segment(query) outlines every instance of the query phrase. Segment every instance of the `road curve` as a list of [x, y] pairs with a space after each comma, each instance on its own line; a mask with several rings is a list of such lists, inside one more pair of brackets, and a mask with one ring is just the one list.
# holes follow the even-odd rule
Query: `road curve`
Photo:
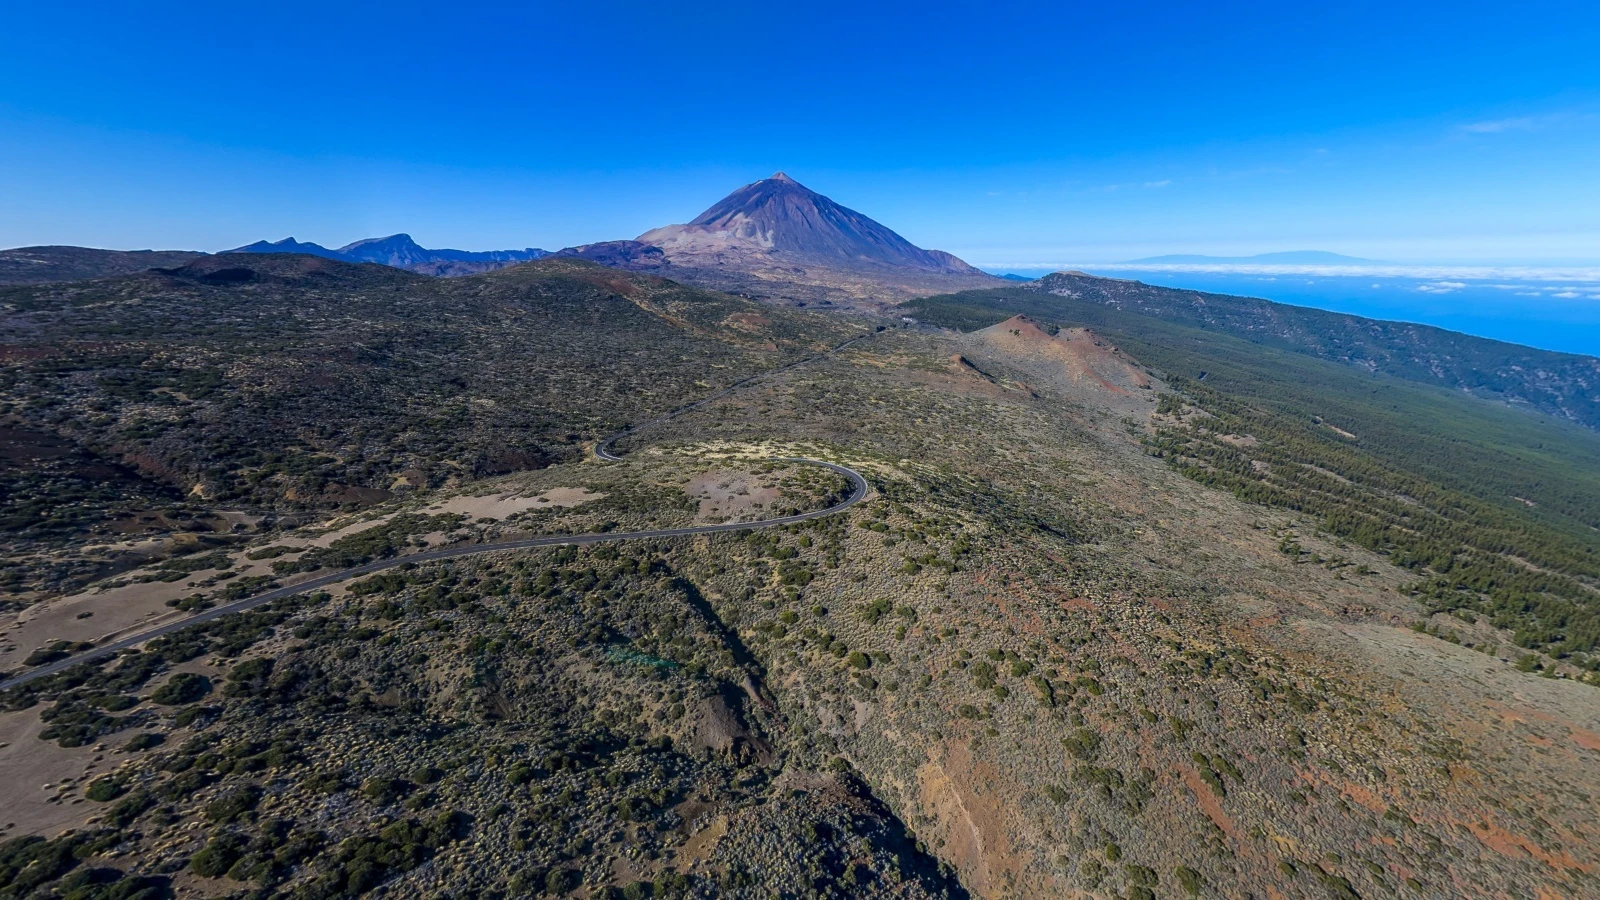
[[[868, 494], [868, 483], [861, 474], [843, 465], [798, 457], [780, 457], [781, 461], [822, 467], [848, 478], [853, 490], [843, 501], [823, 509], [754, 522], [737, 522], [642, 531], [539, 536], [436, 549], [377, 561], [320, 575], [207, 610], [24, 672], [0, 682], [0, 690], [16, 687], [63, 670], [132, 648], [150, 640], [277, 600], [354, 578], [412, 563], [429, 562], [488, 553], [567, 545], [582, 545], [640, 539], [659, 539], [779, 527], [834, 514], [860, 503]], [[850, 339], [823, 353], [739, 381], [716, 394], [628, 428], [595, 444], [595, 457], [607, 461], [621, 461], [611, 448], [617, 440], [671, 419], [712, 402], [757, 379], [768, 377], [829, 355], [871, 335]]]

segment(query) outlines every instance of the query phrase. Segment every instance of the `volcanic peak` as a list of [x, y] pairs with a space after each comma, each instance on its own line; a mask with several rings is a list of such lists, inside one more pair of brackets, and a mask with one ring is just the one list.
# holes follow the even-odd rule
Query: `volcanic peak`
[[642, 243], [660, 246], [671, 261], [691, 264], [712, 260], [723, 261], [727, 255], [784, 254], [840, 264], [872, 264], [943, 273], [973, 274], [977, 271], [949, 254], [921, 249], [887, 227], [808, 188], [782, 172], [737, 189], [686, 225], [673, 225], [652, 230], [637, 238]]

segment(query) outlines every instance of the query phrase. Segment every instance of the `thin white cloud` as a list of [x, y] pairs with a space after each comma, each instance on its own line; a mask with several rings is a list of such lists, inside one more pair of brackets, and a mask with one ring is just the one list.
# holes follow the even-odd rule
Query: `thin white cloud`
[[1554, 297], [1565, 299], [1571, 299], [1578, 298], [1583, 295], [1576, 291], [1569, 290], [1567, 291], [1563, 291], [1553, 294]]
[[1485, 135], [1524, 131], [1534, 131], [1553, 126], [1566, 126], [1591, 121], [1596, 117], [1593, 109], [1574, 108], [1557, 112], [1535, 115], [1515, 116], [1469, 123], [1459, 126], [1458, 132], [1473, 135]]
[[1491, 134], [1517, 130], [1526, 130], [1536, 127], [1541, 120], [1530, 116], [1524, 116], [1470, 123], [1460, 127], [1462, 131], [1474, 134]]
[[1600, 283], [1600, 267], [1415, 265], [1382, 263], [1367, 265], [1328, 264], [1324, 265], [1235, 263], [1099, 263], [1077, 260], [1024, 262], [1014, 261], [983, 263], [991, 268], [1036, 269], [1081, 269], [1098, 272], [1136, 271], [1141, 272], [1173, 272], [1261, 276], [1391, 278], [1400, 278], [1431, 282], [1462, 283], [1464, 287], [1489, 287], [1477, 282], [1490, 282], [1501, 289], [1528, 288], [1537, 285], [1553, 290], [1588, 290]]
[[1431, 293], [1447, 293], [1463, 289], [1469, 286], [1463, 282], [1450, 282], [1440, 281], [1419, 285], [1416, 290]]

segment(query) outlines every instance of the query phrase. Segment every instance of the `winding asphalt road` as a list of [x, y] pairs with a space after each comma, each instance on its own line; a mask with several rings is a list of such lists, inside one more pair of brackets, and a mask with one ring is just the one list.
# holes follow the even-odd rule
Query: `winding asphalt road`
[[[46, 664], [0, 682], [0, 690], [16, 687], [63, 670], [138, 646], [156, 638], [281, 599], [354, 578], [405, 565], [474, 555], [562, 545], [584, 545], [638, 539], [659, 539], [779, 527], [831, 515], [860, 503], [868, 495], [868, 485], [862, 474], [842, 465], [807, 458], [781, 457], [782, 461], [820, 467], [844, 476], [852, 483], [851, 493], [842, 501], [827, 508], [773, 519], [642, 531], [539, 536], [436, 549], [377, 561], [328, 573], [226, 604], [117, 640], [52, 663]], [[872, 335], [868, 334], [848, 340], [825, 352], [740, 380], [724, 390], [659, 417], [632, 426], [595, 444], [595, 457], [607, 461], [622, 461], [611, 449], [618, 440], [691, 411], [726, 396], [745, 385], [830, 355]]]

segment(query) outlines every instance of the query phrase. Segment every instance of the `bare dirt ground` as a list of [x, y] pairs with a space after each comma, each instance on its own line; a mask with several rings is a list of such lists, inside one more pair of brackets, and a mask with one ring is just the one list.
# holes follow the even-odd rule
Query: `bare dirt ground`
[[40, 740], [39, 733], [45, 727], [36, 710], [0, 712], [0, 817], [0, 840], [24, 834], [54, 835], [69, 828], [81, 826], [99, 806], [83, 798], [84, 786], [95, 776], [115, 765], [105, 744], [64, 749]]
[[[117, 582], [135, 581], [114, 587], [97, 586], [75, 594], [37, 603], [0, 622], [0, 670], [19, 667], [31, 652], [60, 640], [96, 643], [114, 638], [132, 630], [160, 624], [191, 614], [166, 605], [205, 589], [214, 570], [204, 570], [174, 582], [153, 581], [137, 584], [136, 578], [154, 573], [154, 569], [138, 569], [118, 577]], [[241, 577], [271, 574], [271, 561], [246, 559], [243, 550], [230, 554], [231, 571]]]
[[[0, 795], [0, 840], [23, 834], [38, 834], [48, 837], [88, 825], [93, 816], [104, 811], [105, 805], [86, 799], [84, 790], [98, 777], [115, 772], [122, 764], [135, 761], [124, 746], [144, 729], [129, 729], [106, 737], [90, 745], [66, 748], [38, 737], [45, 725], [36, 709], [0, 712]], [[223, 670], [208, 660], [195, 660], [172, 667], [172, 671], [148, 683], [140, 693], [147, 696], [177, 673], [196, 673], [217, 679]], [[186, 728], [167, 735], [167, 739], [180, 741], [188, 732]]]
[[695, 475], [685, 487], [684, 491], [699, 502], [696, 521], [702, 522], [714, 519], [721, 521], [734, 521], [761, 517], [764, 510], [779, 499], [781, 492], [764, 477], [736, 471], [714, 470]]
[[[48, 599], [0, 618], [0, 671], [19, 668], [32, 651], [59, 641], [98, 643], [115, 638], [131, 630], [158, 625], [191, 615], [167, 604], [213, 587], [216, 570], [206, 569], [175, 581], [138, 581], [142, 577], [160, 574], [154, 565], [122, 573], [119, 577], [74, 594]], [[501, 520], [528, 510], [573, 508], [606, 497], [583, 488], [556, 487], [525, 497], [512, 492], [454, 496], [427, 505], [421, 511], [428, 514], [450, 513], [465, 514], [477, 520]], [[320, 526], [305, 527], [289, 535], [265, 541], [258, 545], [297, 548], [326, 548], [339, 539], [382, 526], [404, 510], [397, 509], [336, 518]], [[250, 560], [246, 554], [258, 546], [248, 546], [224, 553], [235, 578], [272, 575], [272, 560]], [[441, 532], [423, 536], [432, 544], [445, 538]], [[293, 577], [278, 579], [285, 584], [292, 583]]]
[[466, 515], [475, 519], [489, 519], [500, 520], [528, 510], [573, 507], [606, 497], [604, 493], [593, 493], [583, 488], [554, 488], [534, 496], [519, 496], [504, 493], [479, 496], [457, 496], [443, 502], [429, 505], [424, 510], [429, 513], [454, 513]]

